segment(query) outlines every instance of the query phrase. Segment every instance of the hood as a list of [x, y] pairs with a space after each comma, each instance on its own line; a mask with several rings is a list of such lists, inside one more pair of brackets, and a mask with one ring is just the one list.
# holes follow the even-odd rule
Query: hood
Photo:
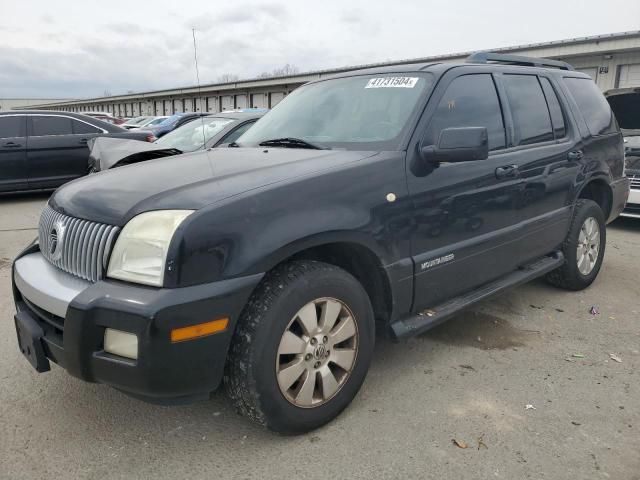
[[97, 137], [90, 140], [88, 144], [90, 150], [89, 159], [89, 170], [95, 172], [102, 171], [117, 166], [149, 160], [155, 158], [159, 158], [184, 153], [178, 149], [165, 147], [152, 143], [140, 141], [105, 137]]
[[636, 130], [640, 130], [640, 87], [638, 88], [625, 88], [610, 90], [604, 93], [608, 101], [621, 129], [631, 131]]
[[324, 170], [336, 168], [374, 155], [378, 152], [362, 152], [338, 150], [312, 150], [277, 148], [223, 148], [196, 152], [108, 170], [75, 180], [58, 189], [50, 199], [52, 207], [67, 215], [113, 225], [121, 226], [138, 213], [151, 210], [168, 209], [198, 209], [238, 194], [267, 185]]

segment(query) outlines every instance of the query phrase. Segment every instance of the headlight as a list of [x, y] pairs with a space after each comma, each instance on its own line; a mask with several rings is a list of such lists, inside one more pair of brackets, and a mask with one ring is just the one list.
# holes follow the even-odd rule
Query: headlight
[[161, 210], [142, 213], [131, 219], [125, 226], [119, 236], [112, 252], [107, 272], [107, 277], [138, 283], [156, 286], [163, 286], [166, 257], [170, 242], [177, 228], [194, 211], [188, 210]]

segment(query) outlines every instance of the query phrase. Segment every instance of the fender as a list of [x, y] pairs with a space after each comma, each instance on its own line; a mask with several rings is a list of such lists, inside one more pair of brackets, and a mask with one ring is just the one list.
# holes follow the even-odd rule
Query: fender
[[[282, 261], [306, 249], [327, 243], [348, 242], [367, 248], [378, 258], [383, 267], [410, 257], [410, 234], [412, 206], [408, 196], [404, 165], [405, 152], [386, 152], [347, 167], [323, 172], [290, 182], [271, 185], [237, 196], [222, 204], [214, 204], [197, 211], [181, 226], [177, 240], [168, 259], [165, 286], [172, 287], [186, 286], [266, 272]], [[389, 193], [395, 193], [394, 201], [386, 200]]]

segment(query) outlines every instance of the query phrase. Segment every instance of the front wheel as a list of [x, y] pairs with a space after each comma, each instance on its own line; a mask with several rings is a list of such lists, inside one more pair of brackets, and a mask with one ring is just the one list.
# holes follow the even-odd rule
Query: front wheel
[[565, 265], [547, 274], [547, 280], [552, 284], [570, 290], [581, 290], [587, 287], [594, 281], [600, 270], [604, 256], [606, 241], [606, 227], [604, 215], [599, 205], [592, 200], [580, 199], [576, 204], [572, 221], [568, 234], [562, 248], [565, 258]]
[[352, 401], [363, 382], [370, 364], [374, 342], [374, 317], [367, 293], [358, 281], [347, 272], [335, 266], [315, 261], [295, 261], [283, 265], [268, 274], [250, 300], [237, 327], [226, 368], [225, 381], [228, 393], [239, 412], [273, 430], [284, 433], [301, 433], [319, 427], [334, 418]]

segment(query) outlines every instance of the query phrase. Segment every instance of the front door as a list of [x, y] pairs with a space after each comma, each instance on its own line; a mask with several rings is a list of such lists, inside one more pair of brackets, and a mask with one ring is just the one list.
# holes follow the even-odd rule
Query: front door
[[88, 160], [89, 150], [87, 146], [88, 140], [103, 132], [94, 126], [65, 116], [51, 115], [34, 115], [28, 117], [28, 149], [27, 158], [29, 182], [30, 188], [37, 188], [44, 189], [57, 187], [88, 172]]
[[20, 190], [28, 188], [27, 178], [26, 155], [26, 117], [18, 115], [5, 115], [0, 117], [0, 191], [11, 191]]
[[[507, 150], [507, 138], [504, 118], [493, 75], [488, 70], [485, 74], [477, 67], [461, 67], [450, 71], [442, 77], [420, 122], [408, 150], [408, 184], [414, 207], [414, 226], [411, 240], [415, 279], [413, 310], [418, 311], [435, 306], [439, 303], [501, 276], [515, 268], [514, 259], [505, 254], [514, 236], [514, 217], [511, 211], [514, 197], [521, 188], [522, 180], [509, 168], [513, 160]], [[420, 146], [433, 145], [443, 129], [457, 127], [487, 127], [490, 153], [487, 160], [437, 164], [427, 171], [416, 175], [412, 166], [417, 157]]]

